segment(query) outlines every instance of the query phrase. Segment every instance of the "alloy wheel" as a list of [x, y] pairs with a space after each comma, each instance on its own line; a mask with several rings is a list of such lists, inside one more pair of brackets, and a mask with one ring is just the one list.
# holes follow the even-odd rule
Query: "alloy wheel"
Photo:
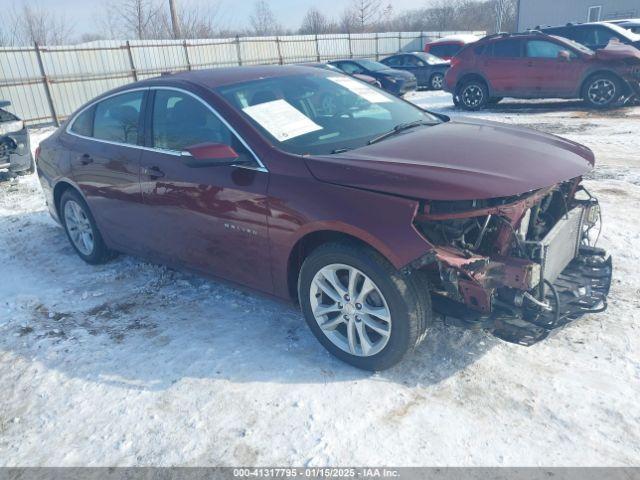
[[69, 200], [65, 203], [64, 210], [64, 219], [66, 228], [75, 247], [84, 255], [91, 255], [94, 249], [94, 238], [93, 229], [88, 216], [83, 207], [73, 200]]
[[472, 84], [465, 87], [462, 91], [460, 96], [463, 102], [467, 107], [471, 108], [475, 108], [482, 104], [484, 97], [484, 93], [481, 87], [475, 84]]
[[392, 326], [390, 310], [382, 293], [375, 283], [363, 272], [351, 266], [343, 264], [330, 264], [319, 270], [314, 277], [310, 287], [310, 301], [313, 315], [321, 330], [332, 343], [342, 350], [352, 355], [365, 357], [372, 356], [382, 351], [390, 339]]
[[600, 78], [590, 84], [587, 93], [590, 101], [595, 105], [607, 105], [615, 99], [616, 91], [616, 86], [614, 82], [607, 78]]
[[437, 90], [442, 89], [444, 80], [444, 76], [440, 74], [435, 74], [431, 79], [431, 85], [432, 89]]

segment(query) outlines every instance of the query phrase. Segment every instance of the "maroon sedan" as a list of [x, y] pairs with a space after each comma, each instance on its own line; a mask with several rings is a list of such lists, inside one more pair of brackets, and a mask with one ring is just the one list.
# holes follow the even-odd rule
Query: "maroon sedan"
[[[588, 148], [561, 138], [499, 124], [472, 120], [450, 121], [349, 77], [319, 68], [295, 67], [251, 67], [196, 71], [129, 84], [100, 96], [75, 112], [68, 122], [42, 144], [37, 155], [38, 170], [51, 214], [62, 224], [77, 254], [91, 265], [106, 261], [119, 251], [222, 278], [299, 303], [312, 332], [331, 353], [357, 367], [374, 370], [390, 367], [427, 335], [436, 311], [460, 326], [485, 329], [506, 340], [529, 345], [585, 313], [604, 309], [611, 276], [611, 259], [591, 241], [600, 224], [598, 202], [581, 184], [581, 176], [592, 168], [595, 159]], [[329, 112], [324, 109], [326, 95], [334, 97]]]

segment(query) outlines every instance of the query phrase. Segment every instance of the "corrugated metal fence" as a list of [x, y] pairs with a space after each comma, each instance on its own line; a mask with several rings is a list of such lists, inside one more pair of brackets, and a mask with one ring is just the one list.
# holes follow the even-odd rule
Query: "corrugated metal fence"
[[59, 123], [85, 102], [105, 91], [130, 82], [156, 76], [163, 72], [169, 72], [240, 65], [279, 64], [330, 60], [340, 58], [357, 58], [368, 57], [376, 59], [401, 51], [420, 51], [425, 42], [448, 35], [464, 33], [484, 34], [484, 32], [393, 32], [383, 33], [308, 35], [190, 40], [179, 41], [169, 40], [100, 41], [72, 46], [37, 46], [0, 48], [0, 100], [12, 101], [10, 109], [30, 124]]

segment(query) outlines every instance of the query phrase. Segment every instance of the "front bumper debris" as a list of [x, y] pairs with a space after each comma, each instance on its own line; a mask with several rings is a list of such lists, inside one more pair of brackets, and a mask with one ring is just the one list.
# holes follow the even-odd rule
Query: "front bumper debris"
[[602, 312], [607, 308], [607, 300], [612, 278], [612, 260], [603, 249], [582, 246], [579, 250], [578, 254], [559, 274], [554, 281], [545, 284], [544, 299], [551, 309], [534, 310], [530, 308], [518, 307], [495, 298], [491, 313], [487, 314], [469, 309], [462, 304], [441, 296], [434, 296], [433, 301], [434, 310], [442, 315], [447, 324], [475, 330], [486, 330], [502, 340], [526, 346], [532, 345], [546, 338], [553, 332], [558, 330], [586, 314]]

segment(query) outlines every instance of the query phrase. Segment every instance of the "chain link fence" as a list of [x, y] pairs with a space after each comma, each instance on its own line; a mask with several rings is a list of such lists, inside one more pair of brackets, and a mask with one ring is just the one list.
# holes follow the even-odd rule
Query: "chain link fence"
[[455, 34], [469, 34], [484, 35], [485, 32], [391, 32], [381, 33], [310, 35], [259, 37], [239, 37], [222, 39], [99, 41], [73, 46], [38, 46], [0, 48], [0, 100], [8, 100], [12, 103], [11, 110], [31, 125], [52, 123], [57, 125], [85, 102], [106, 91], [124, 84], [170, 72], [219, 67], [266, 64], [287, 64], [303, 62], [318, 62], [342, 58], [371, 58], [376, 60], [401, 51], [421, 51], [427, 41]]

